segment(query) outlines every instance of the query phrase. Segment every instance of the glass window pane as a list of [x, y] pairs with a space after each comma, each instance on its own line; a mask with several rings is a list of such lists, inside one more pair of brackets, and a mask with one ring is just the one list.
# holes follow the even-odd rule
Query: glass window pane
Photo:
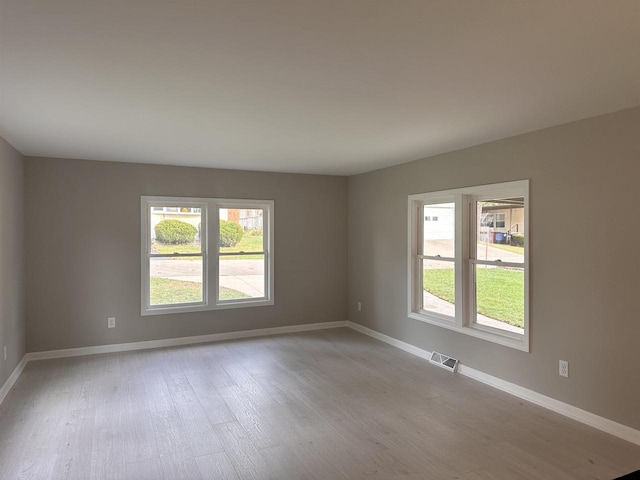
[[262, 253], [253, 255], [235, 256], [220, 256], [219, 275], [219, 294], [220, 300], [227, 300], [265, 297], [265, 257]]
[[241, 252], [264, 252], [263, 235], [263, 227], [264, 209], [243, 209], [219, 208], [220, 222], [220, 253]]
[[431, 204], [423, 206], [423, 226], [424, 230], [423, 237], [424, 241], [423, 250], [423, 254], [429, 256], [438, 256], [452, 258], [455, 256], [455, 203], [441, 203], [439, 204]]
[[202, 208], [170, 206], [152, 207], [149, 216], [150, 220], [151, 248], [151, 253], [158, 254], [189, 253], [202, 253], [200, 233], [202, 220]]
[[150, 258], [150, 305], [161, 305], [198, 302], [203, 302], [203, 259], [200, 255], [192, 257], [154, 257]]
[[524, 220], [524, 197], [517, 198], [489, 200], [477, 202], [477, 259], [491, 261], [500, 260], [504, 262], [524, 263], [524, 247], [525, 241]]
[[476, 303], [476, 323], [508, 331], [522, 334], [524, 325], [524, 268], [511, 268], [482, 265], [475, 265]]
[[441, 261], [437, 260], [423, 259], [422, 262], [423, 284], [423, 309], [428, 311], [435, 312], [448, 316], [455, 317], [455, 280], [454, 263], [450, 261]]

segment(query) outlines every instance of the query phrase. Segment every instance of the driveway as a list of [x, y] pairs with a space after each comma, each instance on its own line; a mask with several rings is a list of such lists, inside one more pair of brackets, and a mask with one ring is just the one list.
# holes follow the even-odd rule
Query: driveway
[[[491, 244], [477, 244], [477, 260], [491, 261], [500, 260], [503, 262], [524, 263], [524, 255], [518, 253], [505, 250]], [[453, 242], [450, 240], [427, 240], [425, 243], [425, 252], [429, 255], [440, 255], [443, 257], [450, 257], [454, 255], [453, 250]], [[426, 265], [432, 268], [450, 268], [450, 264], [442, 261], [434, 260], [425, 260]]]

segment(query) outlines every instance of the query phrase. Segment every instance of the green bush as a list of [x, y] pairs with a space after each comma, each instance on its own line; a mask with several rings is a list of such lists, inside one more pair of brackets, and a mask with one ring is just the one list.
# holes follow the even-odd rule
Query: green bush
[[188, 223], [177, 220], [170, 219], [160, 221], [155, 228], [156, 240], [161, 243], [168, 244], [186, 244], [194, 241], [197, 231], [196, 227]]
[[243, 228], [238, 224], [224, 220], [220, 220], [220, 247], [232, 247], [236, 246], [238, 242], [240, 242], [244, 234]]
[[524, 247], [525, 238], [524, 234], [518, 233], [511, 235], [511, 245], [513, 246], [517, 246]]

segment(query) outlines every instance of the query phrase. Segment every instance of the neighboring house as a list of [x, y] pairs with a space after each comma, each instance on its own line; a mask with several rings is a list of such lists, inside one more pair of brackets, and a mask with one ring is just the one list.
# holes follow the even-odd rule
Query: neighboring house
[[[478, 216], [480, 223], [478, 230], [480, 234], [479, 240], [490, 243], [509, 243], [512, 234], [524, 234], [524, 208], [520, 199], [509, 199], [498, 202], [485, 202], [482, 206]], [[424, 230], [425, 240], [453, 240], [455, 223], [453, 204], [426, 205], [423, 210], [425, 226]]]
[[229, 221], [240, 224], [244, 230], [251, 230], [257, 228], [262, 228], [263, 224], [263, 210], [259, 209], [220, 209], [220, 219]]
[[509, 199], [498, 202], [483, 202], [481, 209], [479, 231], [479, 240], [491, 243], [510, 243], [511, 237], [515, 234], [524, 234], [524, 207], [521, 199]]
[[423, 210], [424, 220], [425, 224], [424, 231], [425, 240], [454, 240], [455, 221], [453, 204], [441, 204], [439, 205], [433, 205], [425, 206]]

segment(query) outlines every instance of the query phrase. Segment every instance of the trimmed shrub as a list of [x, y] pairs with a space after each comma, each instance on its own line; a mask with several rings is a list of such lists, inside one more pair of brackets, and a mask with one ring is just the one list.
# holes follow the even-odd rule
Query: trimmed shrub
[[155, 228], [156, 240], [161, 243], [168, 244], [186, 244], [194, 241], [197, 230], [193, 225], [179, 220], [170, 219], [160, 221]]
[[524, 247], [525, 238], [524, 234], [515, 233], [517, 234], [511, 234], [511, 245], [513, 246], [517, 246]]
[[244, 234], [244, 230], [239, 224], [223, 220], [220, 220], [220, 246], [225, 247], [232, 247], [236, 246], [238, 242], [240, 242]]

